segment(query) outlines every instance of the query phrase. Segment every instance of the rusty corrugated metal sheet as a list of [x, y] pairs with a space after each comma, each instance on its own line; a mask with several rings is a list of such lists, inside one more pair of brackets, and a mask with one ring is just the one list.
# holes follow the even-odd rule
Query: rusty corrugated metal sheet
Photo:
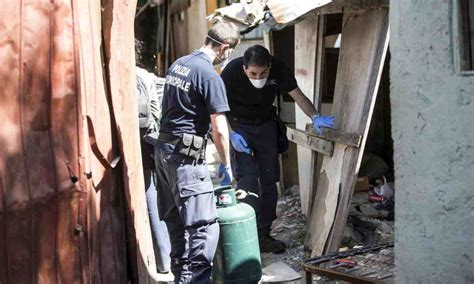
[[67, 282], [81, 281], [87, 269], [81, 263], [80, 244], [88, 244], [84, 234], [75, 234], [74, 227], [84, 220], [79, 220], [79, 201], [87, 187], [80, 187], [84, 179], [73, 184], [69, 172], [79, 173], [81, 169], [79, 162], [78, 99], [76, 88], [74, 54], [67, 45], [72, 47], [73, 37], [71, 7], [53, 4], [48, 1], [2, 1], [0, 21], [1, 40], [0, 47], [0, 80], [2, 87], [0, 99], [1, 116], [0, 127], [2, 150], [1, 168], [3, 205], [0, 224], [3, 240], [0, 250], [3, 264], [0, 281], [4, 283], [32, 283], [41, 280], [53, 283], [60, 281]]
[[121, 168], [112, 168], [102, 160], [111, 161], [119, 155], [112, 115], [109, 95], [106, 86], [103, 57], [101, 19], [101, 1], [93, 1], [73, 0], [72, 5], [74, 9], [75, 30], [76, 34], [75, 41], [76, 58], [78, 67], [76, 76], [81, 97], [81, 110], [82, 118], [81, 122], [83, 141], [83, 160], [87, 168], [85, 172], [91, 187], [89, 191], [89, 201], [91, 205], [88, 211], [88, 218], [90, 234], [89, 262], [91, 267], [90, 278], [95, 283], [125, 283], [127, 279], [127, 257], [125, 235], [126, 227], [121, 182]]
[[[128, 277], [125, 232], [126, 228], [125, 219], [130, 214], [135, 224], [147, 224], [146, 207], [144, 203], [144, 191], [136, 190], [143, 187], [138, 141], [138, 127], [136, 123], [133, 83], [133, 14], [136, 7], [129, 1], [114, 1], [115, 18], [120, 16], [123, 41], [117, 42], [115, 55], [108, 59], [111, 77], [102, 69], [101, 22], [101, 4], [99, 0], [27, 1], [0, 0], [0, 162], [0, 283], [126, 283]], [[134, 253], [141, 259], [152, 253], [150, 232], [141, 225], [132, 241], [148, 252]], [[120, 154], [123, 162], [113, 169], [104, 161], [112, 161]], [[120, 127], [115, 127], [112, 107], [126, 114], [114, 117]], [[145, 247], [148, 241], [139, 242], [139, 233], [148, 233], [149, 247]], [[123, 204], [123, 190], [126, 189], [128, 205]], [[107, 90], [104, 78], [108, 78], [111, 92]], [[153, 260], [145, 259], [147, 265], [153, 265]], [[97, 147], [90, 147], [94, 139]], [[130, 208], [131, 212], [125, 212], [125, 208]], [[127, 173], [124, 179], [122, 170]]]

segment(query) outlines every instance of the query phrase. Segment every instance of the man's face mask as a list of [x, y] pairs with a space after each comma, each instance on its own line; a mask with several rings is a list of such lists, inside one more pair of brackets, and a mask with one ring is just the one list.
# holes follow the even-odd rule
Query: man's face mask
[[213, 65], [219, 65], [223, 68], [227, 64], [231, 54], [233, 50], [230, 46], [230, 45], [217, 40], [209, 36], [206, 37], [208, 38], [215, 42], [220, 44], [220, 51], [217, 53], [215, 58], [213, 62]]
[[249, 80], [254, 87], [259, 89], [263, 88], [266, 84], [270, 71], [271, 66], [265, 66], [249, 65], [247, 69], [244, 65], [243, 68], [245, 73], [249, 79]]
[[222, 55], [216, 55], [216, 57], [213, 63], [213, 65], [217, 65], [222, 68], [224, 68], [227, 64], [229, 61], [230, 56], [232, 52], [232, 49], [230, 48], [226, 48], [225, 51], [222, 52]]
[[251, 83], [255, 88], [260, 89], [264, 87], [266, 83], [267, 79], [268, 78], [263, 78], [265, 79], [259, 79], [261, 80], [255, 79], [249, 79]]

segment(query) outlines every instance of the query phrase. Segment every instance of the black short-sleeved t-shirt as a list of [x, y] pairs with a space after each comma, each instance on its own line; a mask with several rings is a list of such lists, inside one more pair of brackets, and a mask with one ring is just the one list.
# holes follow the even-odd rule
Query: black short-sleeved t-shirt
[[297, 88], [297, 82], [290, 69], [281, 62], [272, 57], [270, 73], [265, 86], [261, 89], [258, 89], [253, 86], [244, 72], [243, 67], [243, 56], [233, 60], [226, 66], [221, 75], [226, 87], [227, 95], [230, 107], [230, 116], [239, 118], [254, 119], [271, 119], [273, 108], [273, 103], [278, 92], [289, 92]]
[[162, 103], [162, 115], [160, 132], [172, 134], [176, 136], [182, 136], [183, 133], [187, 133], [204, 136], [210, 132], [210, 114], [220, 113], [229, 111], [229, 107], [224, 83], [213, 67], [209, 57], [201, 51], [196, 50], [189, 55], [180, 58], [173, 63], [167, 72]]

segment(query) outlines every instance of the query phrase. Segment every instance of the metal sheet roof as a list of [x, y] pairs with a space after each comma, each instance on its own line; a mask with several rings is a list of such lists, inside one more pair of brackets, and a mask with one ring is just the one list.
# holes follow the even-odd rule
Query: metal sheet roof
[[290, 1], [286, 0], [269, 0], [267, 3], [272, 15], [275, 19], [277, 23], [282, 24], [286, 24], [315, 9], [319, 8], [334, 1], [331, 0], [294, 0]]
[[241, 30], [258, 25], [264, 24], [266, 29], [279, 30], [289, 25], [293, 25], [307, 16], [314, 14], [325, 14], [340, 13], [367, 9], [389, 5], [389, 0], [255, 0], [247, 2], [237, 3], [218, 9], [207, 18], [213, 20], [229, 20], [240, 26]]

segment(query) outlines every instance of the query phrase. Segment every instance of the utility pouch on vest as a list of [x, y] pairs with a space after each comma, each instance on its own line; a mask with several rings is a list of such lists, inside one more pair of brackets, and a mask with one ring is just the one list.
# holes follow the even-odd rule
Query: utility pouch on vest
[[182, 137], [180, 142], [178, 146], [179, 147], [178, 152], [179, 150], [179, 153], [197, 160], [199, 159], [203, 159], [205, 158], [205, 154], [206, 140], [202, 137], [190, 134], [185, 133]]

